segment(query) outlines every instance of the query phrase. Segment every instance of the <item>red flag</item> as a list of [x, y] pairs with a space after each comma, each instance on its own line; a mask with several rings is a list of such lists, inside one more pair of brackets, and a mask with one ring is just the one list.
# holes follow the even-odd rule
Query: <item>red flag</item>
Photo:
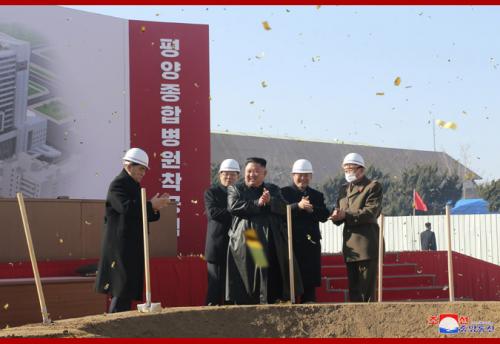
[[415, 189], [413, 191], [413, 206], [415, 210], [426, 211], [428, 211], [426, 204], [424, 202], [421, 197]]

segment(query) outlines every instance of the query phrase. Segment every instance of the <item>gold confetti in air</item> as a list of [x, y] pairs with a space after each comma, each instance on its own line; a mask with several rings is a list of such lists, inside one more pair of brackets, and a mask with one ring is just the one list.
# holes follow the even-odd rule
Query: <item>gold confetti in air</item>
[[262, 52], [254, 57], [257, 59], [261, 59], [264, 58], [265, 54], [266, 53]]
[[104, 290], [108, 290], [109, 288], [109, 283], [106, 283], [104, 287]]
[[116, 264], [116, 263], [114, 260], [111, 264], [111, 268], [114, 268]]
[[456, 123], [451, 121], [449, 122], [444, 121], [439, 119], [437, 119], [435, 123], [439, 126], [446, 129], [450, 129], [455, 130], [457, 129], [457, 125]]
[[262, 81], [261, 84], [262, 87], [264, 88], [268, 87], [268, 83], [267, 85], [266, 81]]
[[246, 241], [246, 244], [250, 251], [253, 259], [256, 266], [261, 267], [268, 267], [269, 265], [268, 261], [266, 256], [262, 245], [258, 238], [256, 230], [249, 228], [244, 233]]
[[309, 234], [307, 234], [307, 240], [311, 242], [312, 244], [316, 244], [318, 242], [313, 241], [311, 235]]
[[262, 24], [264, 29], [268, 31], [271, 30], [271, 27], [267, 21], [263, 21]]
[[3, 306], [4, 310], [8, 310], [9, 306], [9, 304], [7, 303]]
[[59, 238], [59, 243], [62, 244], [64, 243], [64, 240], [61, 238]]
[[319, 10], [321, 7], [321, 5], [316, 5], [316, 9]]
[[320, 60], [320, 56], [314, 56], [316, 57], [312, 57], [312, 62], [319, 62]]
[[195, 82], [194, 85], [197, 89], [198, 88], [200, 87], [199, 84]]
[[383, 92], [378, 92], [377, 91], [376, 96], [383, 96], [386, 94]]
[[145, 32], [146, 31], [146, 27], [145, 26], [141, 26], [141, 32]]
[[85, 225], [92, 225], [92, 223], [86, 220], [84, 221]]
[[400, 86], [401, 80], [401, 79], [398, 75], [394, 81], [394, 85], [396, 86]]
[[196, 204], [198, 203], [198, 200], [191, 200], [191, 203]]

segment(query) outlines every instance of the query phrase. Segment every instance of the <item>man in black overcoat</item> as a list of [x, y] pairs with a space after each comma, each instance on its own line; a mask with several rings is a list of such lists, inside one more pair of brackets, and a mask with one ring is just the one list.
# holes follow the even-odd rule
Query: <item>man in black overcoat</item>
[[[107, 193], [101, 255], [98, 265], [98, 270], [96, 280], [96, 290], [102, 293], [111, 294], [112, 298], [109, 309], [109, 313], [126, 311], [131, 309], [132, 300], [142, 300], [143, 292], [144, 266], [143, 227], [140, 183], [148, 168], [148, 156], [144, 151], [138, 148], [132, 148], [126, 152], [123, 161], [123, 170], [111, 183]], [[156, 221], [160, 218], [159, 210], [164, 207], [170, 202], [168, 194], [164, 194], [159, 198], [157, 193], [147, 204], [147, 214], [149, 222]]]
[[[273, 184], [264, 182], [267, 173], [266, 168], [266, 160], [261, 158], [250, 158], [246, 160], [244, 181], [228, 187], [228, 209], [233, 218], [229, 234], [226, 286], [226, 300], [236, 304], [263, 304], [279, 302], [290, 298], [288, 263], [287, 235], [283, 220], [286, 210], [286, 204], [281, 194], [280, 188]], [[246, 244], [245, 234], [246, 230], [255, 230], [269, 264], [268, 267], [257, 266], [254, 261]], [[300, 295], [303, 291], [300, 273], [295, 273], [295, 292]]]
[[292, 185], [280, 189], [286, 202], [292, 206], [292, 217], [293, 251], [298, 263], [304, 288], [304, 292], [301, 296], [301, 303], [310, 303], [316, 301], [315, 288], [321, 286], [321, 236], [319, 228], [319, 222], [326, 222], [330, 214], [325, 204], [323, 194], [309, 186], [313, 173], [312, 164], [307, 159], [299, 159], [294, 164], [292, 168]]
[[233, 184], [239, 179], [240, 169], [238, 162], [233, 159], [225, 159], [220, 165], [218, 178], [219, 182], [215, 184], [205, 191], [204, 197], [208, 226], [206, 235], [205, 254], [205, 258], [207, 262], [208, 286], [206, 300], [206, 305], [219, 305], [223, 304], [225, 289], [226, 264], [228, 243], [229, 239], [228, 234], [232, 218], [227, 208], [227, 187]]

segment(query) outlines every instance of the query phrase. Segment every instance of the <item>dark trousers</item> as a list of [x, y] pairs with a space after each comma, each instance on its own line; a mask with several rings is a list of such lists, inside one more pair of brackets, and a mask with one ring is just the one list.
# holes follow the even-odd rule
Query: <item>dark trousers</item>
[[375, 292], [377, 272], [378, 267], [376, 258], [375, 259], [346, 263], [348, 277], [349, 291], [349, 298], [351, 302], [375, 302]]
[[221, 305], [225, 303], [223, 303], [225, 292], [225, 286], [226, 264], [220, 264], [207, 262], [208, 284], [206, 299], [206, 305]]
[[304, 286], [304, 292], [301, 296], [300, 301], [301, 303], [312, 302], [316, 302], [316, 295], [315, 291], [316, 287], [314, 286]]
[[131, 310], [132, 299], [131, 298], [119, 297], [113, 297], [110, 304], [108, 312], [110, 313], [114, 313], [127, 311]]

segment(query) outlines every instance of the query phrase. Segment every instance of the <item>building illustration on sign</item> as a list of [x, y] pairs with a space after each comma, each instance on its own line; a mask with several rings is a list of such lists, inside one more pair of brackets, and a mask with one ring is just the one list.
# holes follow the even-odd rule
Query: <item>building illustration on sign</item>
[[[58, 185], [62, 178], [61, 163], [62, 152], [48, 143], [49, 109], [54, 108], [56, 99], [49, 91], [51, 87], [50, 73], [37, 64], [29, 62], [33, 54], [30, 43], [13, 37], [0, 31], [0, 197], [15, 197], [16, 192], [22, 192], [25, 196], [35, 198], [44, 197], [49, 198], [56, 197], [58, 192]], [[45, 61], [42, 55], [37, 55], [38, 63]]]

